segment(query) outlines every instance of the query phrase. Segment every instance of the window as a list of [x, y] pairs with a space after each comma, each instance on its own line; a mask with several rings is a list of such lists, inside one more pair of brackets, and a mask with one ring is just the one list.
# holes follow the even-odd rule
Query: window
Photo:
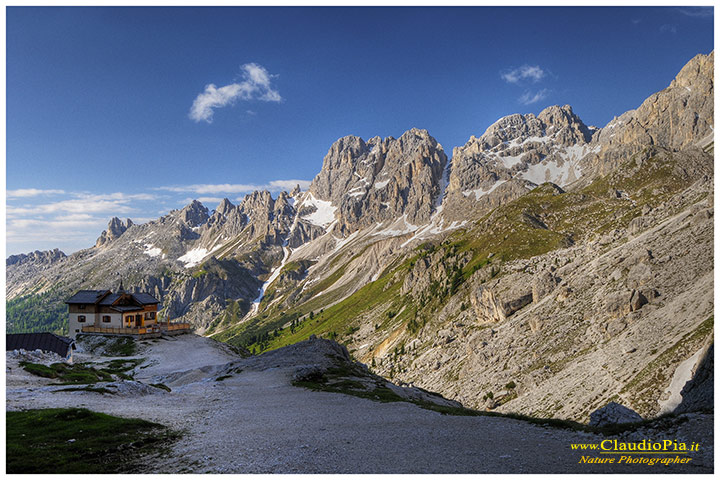
[[79, 333], [81, 331], [79, 329], [75, 329], [75, 333]]
[[79, 304], [78, 307], [78, 309], [80, 309], [84, 310], [86, 306], [85, 304]]
[[110, 323], [111, 321], [111, 317], [108, 315], [103, 315], [102, 318], [102, 322], [106, 323]]
[[154, 312], [146, 312], [145, 315], [145, 319], [148, 320], [153, 320], [155, 319], [156, 313]]
[[79, 315], [78, 318], [78, 322], [80, 323], [84, 323], [86, 321], [86, 317], [83, 315]]

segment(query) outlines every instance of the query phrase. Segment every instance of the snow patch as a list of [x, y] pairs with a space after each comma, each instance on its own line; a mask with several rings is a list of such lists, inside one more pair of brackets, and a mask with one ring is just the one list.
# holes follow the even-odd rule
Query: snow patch
[[391, 180], [385, 180], [383, 181], [377, 182], [374, 184], [374, 188], [376, 189], [380, 189], [385, 187], [389, 182]]
[[205, 256], [209, 253], [206, 248], [196, 248], [189, 251], [182, 256], [178, 258], [178, 261], [185, 263], [185, 268], [190, 268], [195, 266], [200, 263]]
[[338, 207], [333, 206], [331, 202], [317, 199], [310, 193], [308, 193], [308, 197], [303, 201], [303, 205], [313, 206], [317, 209], [311, 214], [303, 216], [303, 220], [315, 225], [325, 228], [335, 220], [335, 212]]
[[498, 159], [503, 165], [505, 168], [510, 169], [515, 165], [521, 162], [521, 158], [525, 155], [524, 154], [523, 152], [522, 154], [513, 156], [507, 155], [509, 156], [499, 157]]
[[185, 263], [185, 268], [190, 268], [195, 266], [202, 262], [202, 260], [223, 246], [222, 244], [216, 246], [209, 251], [205, 248], [196, 248], [187, 252], [186, 254], [176, 259], [181, 262]]
[[661, 414], [672, 412], [682, 401], [682, 397], [681, 392], [686, 383], [692, 378], [692, 372], [699, 359], [703, 349], [699, 349], [696, 353], [686, 360], [679, 364], [674, 373], [671, 383], [665, 391], [665, 393], [670, 393], [670, 396], [664, 401], [660, 401]]
[[160, 256], [162, 252], [161, 249], [151, 244], [145, 244], [146, 249], [143, 253], [149, 256], [154, 257]]
[[471, 190], [462, 191], [462, 193], [466, 198], [473, 194], [475, 195], [475, 199], [478, 200], [483, 196], [487, 195], [494, 191], [499, 186], [506, 182], [506, 180], [499, 180], [493, 184], [490, 188], [486, 190], [482, 188]]
[[[430, 222], [417, 230], [413, 236], [402, 244], [401, 247], [405, 247], [413, 241], [442, 233], [442, 232], [452, 230], [463, 227], [468, 221], [454, 221], [448, 226], [444, 228], [444, 219], [441, 214], [444, 206], [440, 206], [432, 216]], [[377, 279], [378, 278], [374, 278], [373, 281]]]
[[376, 232], [371, 235], [376, 236], [398, 236], [407, 234], [415, 231], [420, 227], [415, 225], [411, 224], [407, 221], [407, 216], [405, 213], [401, 218], [394, 222], [386, 228]]
[[561, 186], [567, 185], [571, 181], [581, 176], [581, 171], [573, 162], [567, 161], [563, 162], [563, 165], [558, 165], [558, 162], [553, 160], [547, 160], [531, 166], [519, 176], [537, 185], [547, 182], [551, 182]]

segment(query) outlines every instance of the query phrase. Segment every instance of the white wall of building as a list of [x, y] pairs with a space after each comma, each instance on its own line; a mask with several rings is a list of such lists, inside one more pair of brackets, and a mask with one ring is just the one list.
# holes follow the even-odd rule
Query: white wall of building
[[[94, 313], [69, 313], [69, 337], [75, 339], [78, 334], [82, 332], [82, 326], [94, 326], [95, 324], [96, 317]], [[80, 316], [85, 317], [85, 322], [80, 322], [79, 319]]]
[[[69, 313], [69, 337], [75, 339], [78, 334], [82, 332], [82, 326], [94, 326], [102, 328], [123, 328], [122, 318], [122, 314], [118, 313]], [[84, 316], [86, 321], [82, 322], [79, 321], [79, 316]], [[109, 322], [104, 321], [103, 317], [109, 317]]]
[[[122, 314], [118, 313], [108, 314], [110, 313], [102, 313], [98, 315], [98, 321], [96, 325], [102, 328], [123, 328], [122, 319]], [[103, 317], [110, 317], [110, 321], [107, 323]]]

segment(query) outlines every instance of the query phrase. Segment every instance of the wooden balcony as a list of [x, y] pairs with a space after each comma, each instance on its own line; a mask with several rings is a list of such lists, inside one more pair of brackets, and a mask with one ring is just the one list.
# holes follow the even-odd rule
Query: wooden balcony
[[192, 331], [192, 329], [189, 323], [158, 323], [157, 325], [162, 333], [168, 335], [175, 335], [183, 333], [188, 333]]
[[167, 330], [171, 331], [178, 330], [186, 330], [190, 331], [191, 327], [189, 323], [158, 323], [157, 325], [159, 326], [161, 330]]
[[163, 333], [171, 335], [190, 332], [191, 328], [189, 323], [156, 323], [158, 324], [149, 325], [145, 327], [123, 328], [116, 328], [89, 326], [82, 326], [82, 333], [90, 333], [110, 335], [128, 335], [147, 338], [150, 337], [160, 337]]

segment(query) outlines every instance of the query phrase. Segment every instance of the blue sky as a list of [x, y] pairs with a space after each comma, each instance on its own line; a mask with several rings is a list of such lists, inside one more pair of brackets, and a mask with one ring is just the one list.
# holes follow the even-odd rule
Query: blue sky
[[666, 86], [689, 59], [713, 49], [713, 8], [526, 8], [35, 8], [17, 7], [7, 9], [7, 143], [6, 148], [7, 254], [59, 247], [67, 253], [91, 246], [112, 216], [147, 222], [198, 197], [212, 210], [223, 196], [235, 202], [251, 189], [266, 188], [276, 192], [297, 180], [308, 182], [316, 175], [332, 142], [345, 135], [397, 137], [412, 127], [424, 128], [442, 144], [448, 154], [501, 117], [513, 113], [537, 113], [548, 105], [569, 103], [586, 124], [601, 126]]

